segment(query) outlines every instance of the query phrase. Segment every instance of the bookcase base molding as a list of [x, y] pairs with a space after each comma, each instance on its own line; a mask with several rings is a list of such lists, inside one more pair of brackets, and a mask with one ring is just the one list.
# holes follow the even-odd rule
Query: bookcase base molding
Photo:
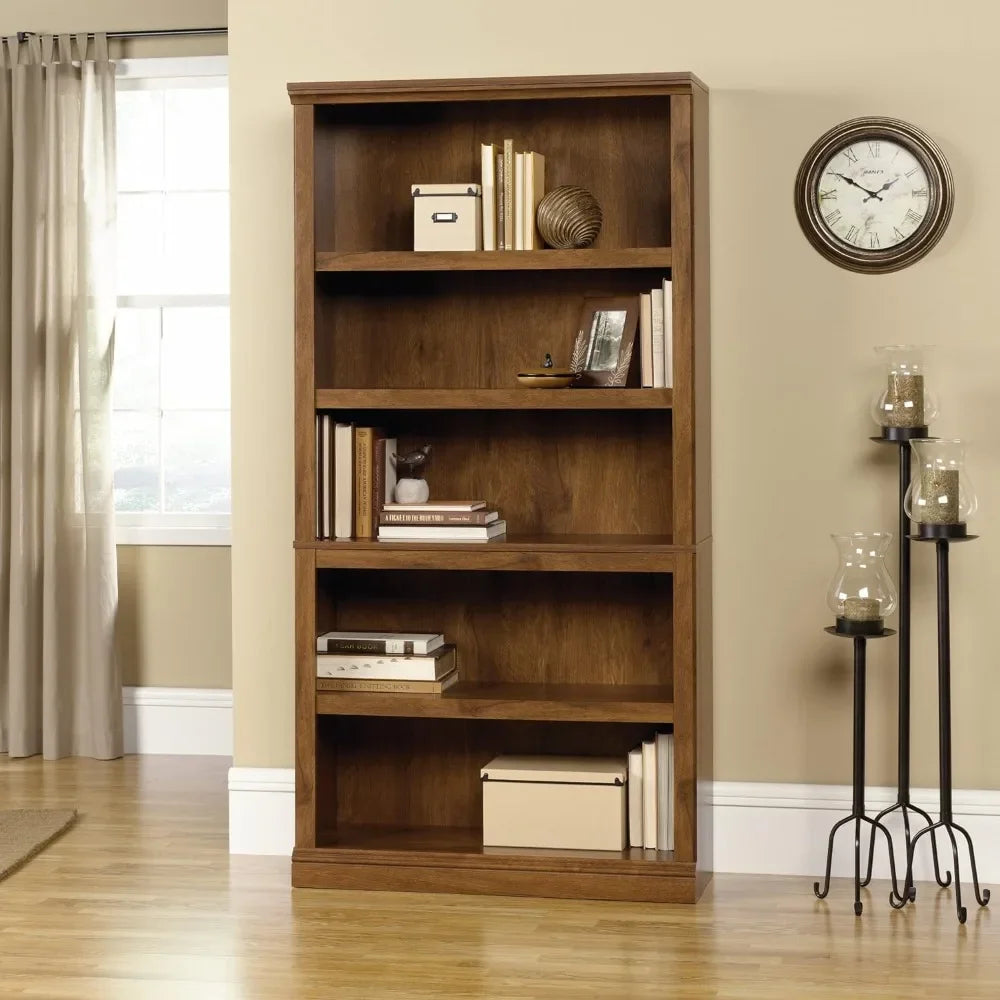
[[[679, 74], [289, 84], [294, 117], [295, 195], [295, 504], [296, 834], [291, 883], [296, 887], [384, 890], [695, 903], [711, 876], [711, 808], [696, 791], [712, 780], [708, 162], [708, 93], [696, 76]], [[593, 851], [484, 847], [481, 767], [500, 754], [625, 757], [635, 746], [669, 730], [673, 734], [670, 779], [655, 801], [669, 803], [662, 829], [638, 841], [675, 848]], [[506, 540], [479, 544], [419, 540], [386, 544], [365, 537], [318, 541], [317, 412], [341, 424], [380, 428], [401, 452], [432, 445], [427, 477], [432, 497], [485, 497], [508, 523]], [[592, 248], [578, 250], [415, 252], [411, 184], [480, 183], [481, 145], [502, 138], [545, 155], [545, 187], [581, 185], [600, 202], [605, 222]], [[567, 363], [585, 300], [638, 297], [667, 278], [671, 281], [672, 388], [639, 388], [636, 371], [623, 387], [543, 390], [518, 387], [514, 374], [538, 365], [547, 353]], [[441, 693], [348, 690], [317, 678], [317, 636], [326, 632], [438, 633], [455, 646], [457, 681]]]

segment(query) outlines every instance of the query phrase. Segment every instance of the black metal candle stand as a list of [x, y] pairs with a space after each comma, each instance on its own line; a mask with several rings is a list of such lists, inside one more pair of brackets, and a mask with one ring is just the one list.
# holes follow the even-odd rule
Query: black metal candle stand
[[955, 898], [959, 923], [965, 924], [967, 917], [966, 907], [962, 905], [958, 847], [956, 831], [962, 835], [967, 843], [975, 897], [980, 906], [986, 907], [990, 900], [990, 890], [980, 888], [972, 838], [965, 828], [954, 822], [952, 800], [951, 702], [949, 551], [951, 543], [974, 540], [977, 536], [966, 534], [964, 524], [941, 526], [918, 525], [918, 533], [910, 537], [915, 541], [934, 541], [937, 551], [938, 684], [939, 690], [939, 754], [940, 820], [921, 829], [908, 844], [906, 873], [903, 898], [896, 892], [890, 899], [891, 905], [897, 909], [916, 898], [913, 880], [913, 860], [915, 847], [922, 836], [930, 834], [933, 844], [934, 832], [941, 828], [948, 834], [953, 852]]
[[868, 639], [887, 637], [895, 634], [893, 630], [883, 628], [881, 622], [866, 622], [866, 631], [859, 633], [847, 619], [838, 619], [836, 626], [824, 629], [829, 634], [853, 640], [854, 654], [853, 774], [853, 803], [851, 813], [834, 824], [829, 837], [824, 884], [821, 890], [819, 881], [814, 883], [814, 894], [822, 900], [829, 893], [835, 835], [841, 827], [853, 821], [855, 826], [854, 849], [855, 866], [854, 887], [855, 892], [854, 911], [858, 917], [864, 912], [859, 892], [864, 884], [861, 877], [861, 823], [871, 825], [872, 851], [876, 834], [880, 829], [885, 835], [888, 848], [893, 896], [902, 907], [905, 901], [899, 892], [895, 867], [892, 840], [888, 830], [878, 818], [874, 819], [866, 815], [864, 797], [865, 793], [866, 665], [866, 646]]
[[[899, 445], [899, 566], [897, 583], [899, 596], [898, 615], [898, 699], [897, 794], [895, 802], [877, 814], [876, 821], [880, 821], [897, 810], [901, 812], [904, 838], [903, 855], [907, 855], [911, 842], [910, 813], [915, 814], [931, 824], [931, 815], [911, 802], [910, 777], [911, 712], [910, 707], [911, 679], [910, 675], [911, 627], [911, 585], [910, 520], [904, 509], [904, 499], [911, 479], [911, 439], [928, 439], [928, 427], [883, 427], [883, 435], [870, 438], [873, 442]], [[932, 834], [932, 851], [935, 880], [940, 887], [947, 887], [951, 881], [950, 871], [942, 879], [936, 840]], [[873, 828], [866, 874], [861, 886], [868, 886], [872, 877], [875, 842], [875, 832]]]

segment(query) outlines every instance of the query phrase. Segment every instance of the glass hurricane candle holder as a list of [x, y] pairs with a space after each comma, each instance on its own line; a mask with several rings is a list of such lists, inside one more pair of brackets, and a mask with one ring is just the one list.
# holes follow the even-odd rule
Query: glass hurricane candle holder
[[887, 345], [874, 348], [883, 365], [883, 380], [872, 401], [872, 417], [882, 429], [883, 437], [894, 440], [927, 437], [927, 426], [938, 414], [936, 399], [926, 386], [926, 355], [930, 348], [911, 345]]
[[836, 632], [847, 635], [881, 635], [885, 628], [884, 619], [894, 611], [897, 605], [897, 591], [884, 562], [892, 537], [891, 533], [881, 532], [831, 534], [837, 548], [839, 559], [838, 567], [828, 592], [828, 605], [836, 617]]
[[975, 514], [979, 503], [965, 470], [965, 445], [960, 439], [924, 439], [911, 442], [914, 452], [913, 475], [904, 499], [904, 510], [914, 523], [917, 535], [926, 538], [947, 538], [966, 537], [966, 521]]

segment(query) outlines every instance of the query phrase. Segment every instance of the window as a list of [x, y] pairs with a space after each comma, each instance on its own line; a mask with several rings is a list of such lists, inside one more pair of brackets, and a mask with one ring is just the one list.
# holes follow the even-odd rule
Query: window
[[228, 86], [224, 59], [126, 61], [120, 64], [117, 83], [118, 297], [112, 407], [115, 508], [119, 543], [228, 544], [230, 512], [229, 240]]

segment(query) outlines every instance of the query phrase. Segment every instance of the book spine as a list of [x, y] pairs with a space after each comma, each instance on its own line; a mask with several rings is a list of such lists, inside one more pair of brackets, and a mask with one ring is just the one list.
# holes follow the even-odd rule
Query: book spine
[[642, 293], [640, 297], [640, 338], [641, 360], [641, 387], [646, 388], [653, 387], [652, 340], [652, 293]]
[[669, 747], [670, 735], [665, 733], [657, 733], [655, 737], [655, 746], [657, 762], [657, 807], [656, 830], [656, 845], [658, 850], [666, 851], [670, 849], [668, 827], [672, 818], [670, 804], [672, 790], [670, 786], [669, 757]]
[[664, 319], [664, 386], [672, 389], [674, 384], [673, 375], [673, 324], [672, 281], [668, 278], [664, 278], [662, 286], [663, 307]]
[[386, 440], [384, 435], [380, 431], [375, 437], [372, 452], [372, 492], [370, 500], [371, 521], [373, 533], [379, 523], [385, 497]]
[[385, 657], [374, 655], [344, 655], [318, 654], [317, 659], [317, 677], [325, 679], [352, 679], [391, 681], [412, 681], [435, 682], [449, 675], [455, 668], [455, 656], [453, 647], [444, 650], [440, 657]]
[[372, 470], [373, 428], [359, 427], [355, 433], [355, 529], [357, 537], [368, 538], [374, 535], [374, 525], [372, 521], [372, 497], [373, 493]]
[[643, 816], [642, 751], [640, 747], [630, 751], [628, 755], [628, 811], [629, 843], [630, 847], [643, 848]]
[[495, 158], [494, 144], [481, 144], [482, 194], [482, 223], [483, 249], [487, 251], [496, 250]]
[[504, 170], [504, 157], [501, 151], [496, 158], [496, 182], [497, 240], [497, 250], [506, 250], [505, 241], [506, 226], [505, 207], [505, 196], [507, 179]]
[[429, 694], [440, 693], [450, 686], [450, 679], [439, 681], [418, 681], [330, 678], [319, 678], [317, 682], [317, 691], [347, 691], [409, 694]]
[[652, 289], [651, 296], [652, 346], [652, 358], [653, 388], [665, 388], [665, 378], [664, 363], [665, 359], [664, 346], [664, 301], [662, 288]]
[[514, 176], [514, 214], [515, 222], [514, 249], [520, 251], [525, 250], [524, 204], [525, 182], [525, 155], [522, 151], [514, 154], [515, 163]]
[[504, 217], [505, 221], [504, 232], [504, 249], [510, 251], [514, 246], [514, 230], [515, 226], [514, 205], [515, 184], [513, 139], [504, 139]]
[[335, 489], [331, 491], [334, 498], [334, 535], [338, 538], [351, 538], [354, 531], [353, 519], [354, 510], [353, 497], [354, 475], [353, 469], [354, 459], [354, 449], [353, 445], [354, 427], [350, 424], [337, 424], [335, 428], [335, 451], [333, 465], [333, 476], [335, 483]]
[[643, 846], [647, 849], [655, 849], [657, 842], [657, 809], [656, 750], [654, 740], [649, 740], [642, 744], [643, 786]]
[[321, 440], [322, 428], [322, 415], [318, 411], [315, 416], [315, 448], [314, 452], [315, 474], [315, 535], [317, 539], [322, 539], [323, 464], [322, 459], [322, 444]]
[[397, 656], [402, 655], [424, 655], [423, 642], [420, 653], [416, 653], [413, 640], [376, 640], [324, 639], [320, 638], [317, 642], [317, 652], [329, 654], [376, 654]]
[[443, 512], [419, 514], [414, 512], [394, 512], [382, 511], [379, 515], [379, 524], [383, 526], [394, 525], [414, 527], [424, 525], [485, 526], [496, 521], [496, 517], [487, 519], [490, 512], [479, 511], [447, 513]]

